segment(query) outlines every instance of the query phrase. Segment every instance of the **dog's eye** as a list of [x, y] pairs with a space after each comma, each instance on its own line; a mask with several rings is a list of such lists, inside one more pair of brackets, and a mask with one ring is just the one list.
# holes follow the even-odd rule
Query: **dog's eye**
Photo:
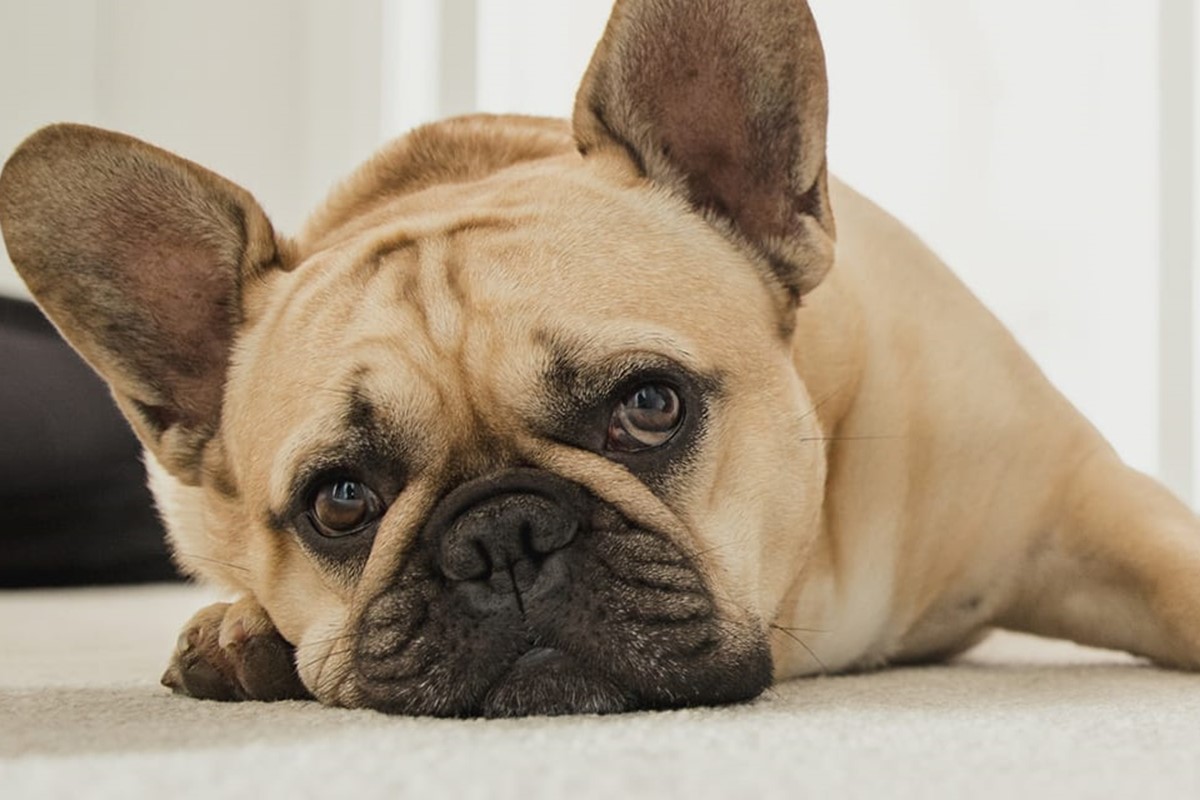
[[624, 452], [634, 452], [658, 447], [669, 441], [679, 429], [683, 416], [683, 405], [677, 393], [670, 387], [659, 384], [646, 384], [636, 388], [617, 405], [610, 418], [606, 449]]
[[309, 516], [318, 532], [325, 536], [335, 538], [357, 533], [380, 516], [383, 508], [382, 502], [376, 493], [359, 481], [348, 479], [341, 479], [325, 483], [318, 488], [312, 499]]

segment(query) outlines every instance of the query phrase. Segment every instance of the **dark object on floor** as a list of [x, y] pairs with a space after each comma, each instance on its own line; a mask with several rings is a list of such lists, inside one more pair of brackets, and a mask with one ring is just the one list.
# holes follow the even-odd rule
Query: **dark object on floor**
[[0, 296], [0, 582], [0, 588], [134, 582], [177, 579], [144, 476], [140, 447], [102, 383], [33, 304]]

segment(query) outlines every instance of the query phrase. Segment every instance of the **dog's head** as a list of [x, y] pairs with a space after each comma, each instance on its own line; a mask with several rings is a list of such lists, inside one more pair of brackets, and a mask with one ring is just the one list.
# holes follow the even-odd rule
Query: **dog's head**
[[799, 571], [819, 524], [825, 465], [813, 407], [793, 364], [792, 322], [800, 301], [832, 265], [833, 234], [824, 155], [826, 92], [822, 51], [809, 11], [801, 0], [628, 0], [618, 4], [579, 93], [573, 125], [523, 118], [471, 117], [426, 127], [388, 146], [339, 188], [296, 239], [282, 239], [248, 193], [196, 165], [122, 135], [76, 126], [55, 126], [35, 134], [11, 157], [0, 179], [0, 216], [9, 253], [42, 306], [102, 376], [146, 446], [179, 561], [187, 568], [253, 594], [292, 643], [304, 682], [325, 702], [438, 715], [597, 711], [731, 701], [756, 696], [772, 679], [769, 623]]

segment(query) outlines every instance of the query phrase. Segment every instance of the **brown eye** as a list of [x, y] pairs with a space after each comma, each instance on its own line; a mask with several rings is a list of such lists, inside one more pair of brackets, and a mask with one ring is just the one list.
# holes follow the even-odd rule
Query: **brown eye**
[[634, 452], [658, 447], [669, 441], [677, 432], [683, 417], [683, 407], [678, 394], [668, 386], [657, 384], [647, 384], [636, 388], [619, 403], [611, 415], [608, 431], [607, 449], [626, 452]]
[[381, 515], [382, 503], [377, 495], [363, 483], [349, 479], [342, 479], [322, 484], [313, 497], [309, 516], [317, 530], [324, 536], [336, 538], [356, 533]]

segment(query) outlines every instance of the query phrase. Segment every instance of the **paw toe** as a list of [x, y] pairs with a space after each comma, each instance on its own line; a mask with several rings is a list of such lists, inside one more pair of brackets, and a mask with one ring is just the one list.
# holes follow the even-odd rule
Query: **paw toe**
[[201, 610], [186, 625], [177, 642], [172, 660], [160, 682], [176, 693], [198, 698], [222, 701], [251, 700], [269, 701], [311, 697], [297, 675], [294, 658], [294, 648], [280, 635], [263, 610], [251, 601], [244, 600], [232, 605], [219, 603]]

